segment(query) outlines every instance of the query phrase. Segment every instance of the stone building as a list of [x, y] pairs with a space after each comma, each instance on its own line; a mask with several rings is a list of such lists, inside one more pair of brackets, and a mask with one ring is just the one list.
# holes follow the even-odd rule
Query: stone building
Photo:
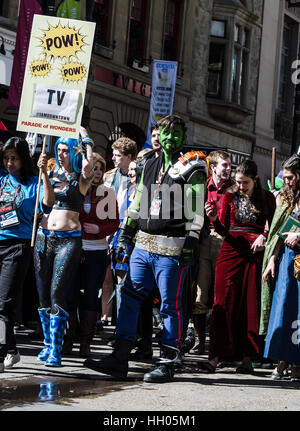
[[195, 5], [195, 14], [191, 87], [192, 91], [189, 103], [189, 113], [192, 126], [191, 139], [197, 144], [222, 147], [229, 151], [234, 166], [246, 157], [252, 157], [255, 145], [255, 123], [259, 68], [263, 4], [263, 0], [215, 0], [213, 1], [197, 1]]
[[[290, 153], [291, 143], [281, 135], [286, 134], [286, 120], [292, 122], [294, 87], [281, 76], [282, 60], [291, 61], [298, 51], [299, 20], [296, 9], [288, 8], [288, 2], [280, 0], [81, 0], [81, 18], [96, 21], [96, 31], [87, 89], [83, 122], [96, 142], [96, 149], [104, 155], [109, 151], [111, 143], [119, 136], [126, 135], [136, 140], [140, 148], [145, 143], [148, 125], [151, 91], [153, 59], [178, 60], [178, 72], [173, 112], [181, 115], [188, 123], [188, 142], [192, 145], [224, 148], [229, 151], [234, 165], [245, 157], [254, 158], [259, 165], [260, 173], [264, 180], [270, 177], [272, 147], [277, 146], [278, 162]], [[9, 36], [13, 47], [17, 22], [19, 0], [0, 1], [0, 34], [5, 40], [5, 48], [9, 49]], [[17, 114], [6, 109], [7, 83], [0, 82], [0, 118], [11, 127], [15, 126]], [[286, 54], [281, 55], [281, 48], [287, 37], [291, 41]], [[59, 0], [47, 0], [43, 3], [58, 6]], [[0, 67], [3, 56], [0, 49]], [[282, 110], [285, 102], [288, 106], [284, 107], [285, 117]]]
[[[96, 22], [96, 30], [86, 95], [83, 121], [96, 143], [96, 149], [103, 154], [110, 148], [110, 143], [120, 136], [126, 135], [137, 141], [139, 148], [145, 143], [148, 125], [152, 78], [152, 59], [178, 60], [178, 75], [174, 111], [181, 114], [188, 120], [188, 105], [191, 93], [193, 27], [195, 8], [195, 0], [100, 0], [96, 2], [89, 0], [81, 0], [81, 18], [88, 19]], [[10, 0], [11, 7], [7, 8], [4, 1], [0, 0], [0, 36], [8, 27], [15, 33], [17, 22], [19, 0]], [[7, 86], [3, 85], [4, 96], [1, 100], [0, 118], [11, 127], [16, 124], [17, 112], [12, 113], [6, 108]], [[49, 0], [47, 5], [55, 3], [58, 7], [59, 1]]]
[[[272, 148], [276, 148], [276, 174], [280, 171], [281, 163], [298, 149], [300, 134], [296, 116], [294, 116], [295, 100], [295, 85], [292, 81], [292, 75], [295, 71], [293, 64], [299, 57], [300, 3], [293, 1], [289, 2], [284, 0], [264, 0], [264, 15], [261, 50], [259, 85], [257, 99], [256, 132], [256, 142], [253, 157], [266, 178], [270, 178], [271, 168]], [[294, 3], [298, 3], [298, 7], [291, 7]]]

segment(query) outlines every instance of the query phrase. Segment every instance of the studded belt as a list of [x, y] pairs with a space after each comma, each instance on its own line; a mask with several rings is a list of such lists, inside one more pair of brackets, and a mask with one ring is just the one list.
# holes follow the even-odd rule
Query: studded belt
[[139, 230], [136, 236], [136, 240], [135, 247], [142, 249], [149, 252], [149, 253], [153, 253], [161, 255], [172, 256], [179, 256], [181, 252], [185, 239], [185, 237], [169, 237], [161, 235], [154, 235], [150, 234], [140, 231]]

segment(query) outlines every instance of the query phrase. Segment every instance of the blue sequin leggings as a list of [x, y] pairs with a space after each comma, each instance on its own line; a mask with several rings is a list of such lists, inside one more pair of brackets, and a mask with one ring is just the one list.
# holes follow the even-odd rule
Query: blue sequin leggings
[[56, 236], [55, 232], [51, 235], [43, 233], [43, 230], [38, 230], [36, 240], [34, 251], [34, 262], [37, 288], [39, 297], [40, 307], [45, 308], [51, 307], [52, 312], [55, 311], [54, 307], [55, 303], [66, 311], [66, 297], [68, 288], [79, 265], [82, 247], [82, 241], [81, 236], [63, 235], [65, 236]]

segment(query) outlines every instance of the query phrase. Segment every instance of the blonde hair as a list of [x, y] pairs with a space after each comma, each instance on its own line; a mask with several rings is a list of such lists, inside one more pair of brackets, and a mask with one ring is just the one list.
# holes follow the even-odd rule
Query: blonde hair
[[51, 157], [53, 158], [48, 159], [47, 164], [47, 171], [55, 170], [56, 166], [56, 161], [55, 157]]
[[103, 173], [103, 175], [106, 170], [106, 162], [104, 158], [98, 153], [93, 152], [93, 159], [94, 163], [98, 162], [102, 165]]
[[118, 150], [124, 154], [126, 156], [130, 155], [131, 153], [132, 159], [135, 159], [137, 151], [137, 146], [136, 142], [126, 137], [122, 137], [118, 139], [112, 144], [112, 149]]
[[212, 165], [212, 163], [215, 167], [218, 163], [218, 159], [220, 158], [224, 160], [226, 160], [231, 157], [230, 156], [228, 153], [222, 150], [214, 150], [216, 151], [211, 151], [208, 155], [209, 165]]
[[148, 148], [144, 149], [140, 151], [139, 152], [137, 155], [136, 161], [139, 162], [143, 158], [145, 154], [153, 150], [149, 149], [151, 148]]

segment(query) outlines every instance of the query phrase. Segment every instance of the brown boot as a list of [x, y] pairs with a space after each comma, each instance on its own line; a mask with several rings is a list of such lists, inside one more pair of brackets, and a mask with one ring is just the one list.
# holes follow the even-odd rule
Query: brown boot
[[206, 326], [206, 314], [195, 314], [197, 315], [193, 315], [194, 330], [195, 338], [195, 343], [191, 350], [188, 352], [191, 354], [199, 355], [203, 355], [205, 352]]
[[64, 338], [62, 351], [62, 355], [70, 355], [72, 352], [73, 347], [73, 343], [75, 338], [77, 326], [78, 326], [77, 311], [69, 311], [69, 317], [68, 319], [66, 332]]
[[90, 345], [94, 336], [96, 328], [98, 313], [93, 311], [88, 311], [86, 310], [82, 312], [82, 319], [80, 325], [80, 350], [79, 354], [81, 358], [82, 357], [86, 358], [90, 356]]

